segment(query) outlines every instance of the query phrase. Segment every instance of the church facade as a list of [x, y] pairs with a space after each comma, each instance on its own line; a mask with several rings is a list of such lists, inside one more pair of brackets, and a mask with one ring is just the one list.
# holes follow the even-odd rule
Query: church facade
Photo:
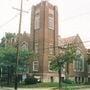
[[[80, 39], [79, 35], [74, 36], [72, 37], [64, 38], [60, 38], [58, 34], [58, 8], [55, 6], [51, 4], [46, 1], [42, 1], [42, 2], [32, 7], [31, 18], [31, 49], [36, 52], [38, 56], [37, 57], [34, 61], [31, 61], [31, 63], [30, 67], [31, 67], [30, 71], [30, 75], [34, 74], [34, 75], [42, 81], [45, 82], [58, 81], [58, 73], [56, 72], [52, 72], [50, 69], [50, 58], [53, 56], [58, 54], [58, 49], [60, 49], [56, 46], [60, 46], [72, 43], [73, 44], [75, 44], [77, 48], [77, 53], [80, 53], [81, 55], [80, 60], [82, 61], [70, 63], [68, 67], [69, 80], [70, 79], [80, 83], [81, 82], [86, 82], [87, 80], [87, 73], [85, 73], [86, 69], [86, 63], [85, 65], [87, 59], [86, 58], [86, 50], [83, 44], [81, 39]], [[65, 79], [65, 70], [63, 70], [62, 73], [62, 79]], [[81, 66], [81, 67], [78, 66], [82, 65]]]

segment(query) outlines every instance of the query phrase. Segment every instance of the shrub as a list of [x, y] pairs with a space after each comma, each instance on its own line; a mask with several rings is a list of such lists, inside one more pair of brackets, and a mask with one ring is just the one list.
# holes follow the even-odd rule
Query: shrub
[[69, 84], [73, 84], [75, 82], [68, 79], [65, 79], [64, 82], [65, 83]]
[[24, 81], [26, 85], [33, 84], [39, 83], [37, 82], [39, 81], [35, 78], [34, 77], [34, 76], [27, 76], [27, 77]]

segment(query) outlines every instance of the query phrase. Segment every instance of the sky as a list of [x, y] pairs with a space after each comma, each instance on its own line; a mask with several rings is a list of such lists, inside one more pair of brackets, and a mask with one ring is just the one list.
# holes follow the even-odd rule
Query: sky
[[[52, 4], [57, 6], [58, 7], [59, 21], [58, 19], [59, 25], [59, 35], [64, 38], [65, 37], [73, 36], [77, 34], [79, 34], [80, 37], [84, 43], [84, 44], [86, 48], [90, 48], [90, 41], [89, 43], [90, 39], [90, 0], [46, 0]], [[12, 8], [16, 8], [20, 9], [20, 1], [22, 0], [0, 0], [0, 40], [4, 35], [5, 37], [5, 32], [9, 32], [16, 33], [18, 32], [19, 22], [19, 12], [21, 12], [15, 9]], [[23, 9], [24, 11], [28, 11], [28, 13], [23, 12], [22, 21], [22, 25], [21, 32], [25, 32], [23, 31], [30, 33], [30, 26], [31, 20], [30, 22], [31, 14], [31, 9], [32, 5], [35, 5], [41, 1], [42, 0], [23, 0]]]

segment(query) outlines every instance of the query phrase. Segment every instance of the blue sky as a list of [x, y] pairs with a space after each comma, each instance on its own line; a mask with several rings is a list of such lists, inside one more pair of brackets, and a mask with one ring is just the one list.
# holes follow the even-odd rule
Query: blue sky
[[[58, 7], [59, 17], [59, 35], [61, 35], [63, 37], [73, 36], [74, 35], [79, 34], [82, 40], [85, 41], [90, 41], [90, 0], [47, 0], [54, 5], [56, 5]], [[5, 34], [5, 32], [13, 32], [17, 33], [18, 31], [19, 15], [19, 11], [18, 11], [14, 9], [13, 8], [13, 7], [18, 8], [20, 8], [20, 0], [0, 0], [0, 40]], [[23, 0], [23, 10], [28, 11], [29, 11], [28, 15], [27, 13], [23, 13], [22, 26], [21, 32], [22, 30], [22, 32], [26, 31], [26, 32], [30, 33], [30, 21], [31, 6], [36, 4], [40, 2], [42, 0]], [[90, 48], [90, 42], [86, 43], [84, 43], [87, 48]]]

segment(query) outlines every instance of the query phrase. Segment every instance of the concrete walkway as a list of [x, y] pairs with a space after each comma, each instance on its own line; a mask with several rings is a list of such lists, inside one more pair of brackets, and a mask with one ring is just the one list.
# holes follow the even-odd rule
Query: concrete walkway
[[[16, 90], [52, 90], [52, 88], [31, 88], [33, 89], [29, 88], [19, 88]], [[0, 90], [14, 90], [14, 88], [12, 88], [0, 87]]]
[[[53, 88], [19, 88], [16, 90], [53, 90]], [[0, 90], [14, 90], [16, 89], [12, 88], [0, 87]], [[78, 90], [90, 90], [90, 88], [83, 88], [81, 89], [75, 89]], [[56, 90], [58, 90], [57, 88]]]
[[80, 90], [90, 90], [90, 88], [86, 88], [88, 89], [77, 89]]

